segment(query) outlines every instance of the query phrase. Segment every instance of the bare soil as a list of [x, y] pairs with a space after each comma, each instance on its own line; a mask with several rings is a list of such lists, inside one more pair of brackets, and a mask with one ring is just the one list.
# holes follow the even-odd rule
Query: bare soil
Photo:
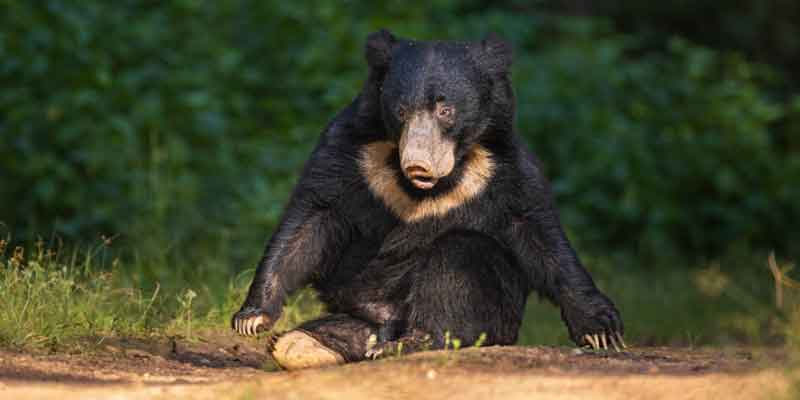
[[272, 399], [417, 399], [438, 398], [471, 399], [748, 399], [789, 397], [791, 382], [799, 378], [786, 372], [785, 359], [778, 350], [731, 349], [721, 350], [674, 348], [635, 348], [623, 353], [595, 353], [555, 347], [491, 347], [421, 353], [405, 357], [326, 368], [291, 372], [279, 371], [264, 354], [259, 341], [226, 336], [200, 341], [106, 341], [95, 350], [78, 354], [35, 354], [0, 351], [0, 399], [147, 399], [154, 398], [235, 399], [267, 398]]

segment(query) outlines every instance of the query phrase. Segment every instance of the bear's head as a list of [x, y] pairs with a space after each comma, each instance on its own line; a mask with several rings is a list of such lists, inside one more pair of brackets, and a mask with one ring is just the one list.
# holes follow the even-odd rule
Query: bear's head
[[377, 104], [387, 139], [397, 146], [400, 170], [414, 190], [429, 191], [451, 175], [477, 145], [487, 140], [489, 135], [498, 135], [511, 130], [514, 103], [509, 76], [511, 50], [508, 44], [491, 34], [479, 42], [419, 41], [400, 39], [384, 29], [369, 35], [365, 50]]

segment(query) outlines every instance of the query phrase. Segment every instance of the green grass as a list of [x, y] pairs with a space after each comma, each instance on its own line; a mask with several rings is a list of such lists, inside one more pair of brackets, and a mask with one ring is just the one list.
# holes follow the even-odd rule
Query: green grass
[[[108, 337], [158, 337], [177, 336], [192, 340], [204, 331], [227, 329], [231, 315], [237, 310], [244, 298], [252, 271], [228, 279], [228, 286], [214, 294], [213, 285], [197, 281], [180, 280], [179, 275], [168, 276], [169, 282], [156, 281], [146, 285], [138, 284], [140, 275], [155, 268], [142, 262], [126, 264], [117, 259], [103, 261], [110, 240], [104, 239], [97, 245], [84, 250], [66, 253], [45, 249], [42, 241], [27, 249], [20, 247], [7, 249], [9, 240], [0, 240], [0, 327], [0, 348], [66, 350], [93, 344], [101, 344]], [[311, 290], [304, 290], [290, 297], [276, 329], [285, 330], [322, 313], [323, 308]]]
[[[781, 310], [774, 303], [774, 282], [765, 256], [734, 254], [722, 260], [689, 268], [682, 266], [672, 268], [664, 267], [652, 268], [614, 263], [607, 259], [586, 258], [585, 263], [591, 271], [599, 287], [613, 299], [622, 313], [626, 329], [626, 337], [635, 343], [651, 345], [679, 345], [774, 344], [782, 341], [790, 307], [797, 302], [793, 299], [787, 299]], [[567, 333], [561, 322], [558, 308], [531, 295], [520, 337], [520, 344], [570, 344]]]
[[[206, 274], [192, 280], [182, 271], [191, 270], [191, 265], [157, 265], [168, 260], [145, 261], [138, 259], [125, 261], [109, 256], [110, 240], [104, 239], [99, 244], [80, 251], [65, 252], [49, 250], [40, 242], [27, 248], [7, 249], [7, 239], [0, 244], [0, 347], [27, 349], [44, 348], [57, 350], [101, 342], [108, 337], [156, 337], [177, 336], [192, 339], [209, 330], [227, 330], [230, 317], [240, 306], [252, 275], [252, 270], [228, 276], [221, 272], [212, 282], [205, 282]], [[794, 288], [797, 284], [788, 277], [790, 270], [788, 263], [775, 263], [778, 273], [771, 272], [763, 255], [738, 255], [692, 268], [639, 267], [612, 262], [608, 259], [585, 259], [599, 286], [615, 300], [626, 322], [626, 336], [629, 342], [644, 345], [680, 345], [777, 344], [785, 342], [800, 350], [800, 297]], [[522, 345], [570, 345], [558, 308], [531, 296], [519, 340]], [[286, 330], [325, 311], [311, 290], [303, 290], [289, 299], [276, 329]], [[161, 280], [146, 281], [141, 277], [153, 270], [176, 272], [161, 275]]]
[[24, 249], [19, 247], [6, 254], [5, 241], [0, 244], [1, 255], [0, 292], [0, 344], [7, 347], [48, 347], [53, 348], [80, 340], [93, 339], [101, 342], [104, 337], [116, 336], [145, 335], [162, 324], [162, 305], [159, 290], [147, 293], [139, 289], [121, 284], [117, 278], [119, 274], [119, 265], [113, 265], [107, 270], [99, 270], [92, 264], [100, 249], [91, 249], [83, 257], [73, 252], [62, 261], [56, 252], [45, 250], [40, 244], [30, 256], [26, 256]]

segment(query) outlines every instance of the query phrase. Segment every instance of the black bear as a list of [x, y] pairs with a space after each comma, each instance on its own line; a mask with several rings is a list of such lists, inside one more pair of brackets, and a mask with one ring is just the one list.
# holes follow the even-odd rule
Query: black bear
[[311, 284], [331, 314], [271, 339], [268, 349], [279, 364], [288, 369], [364, 360], [401, 347], [404, 352], [444, 347], [447, 333], [467, 346], [480, 338], [486, 345], [515, 343], [527, 298], [532, 290], [558, 305], [573, 342], [605, 349], [622, 345], [623, 324], [616, 306], [598, 289], [576, 255], [562, 229], [551, 191], [538, 161], [514, 131], [515, 102], [510, 82], [511, 47], [492, 34], [477, 42], [403, 40], [384, 30], [369, 35], [365, 50], [370, 72], [361, 93], [326, 127], [291, 196], [288, 207], [259, 264], [244, 305], [232, 320], [233, 329], [246, 336], [269, 329], [280, 316], [287, 294]]

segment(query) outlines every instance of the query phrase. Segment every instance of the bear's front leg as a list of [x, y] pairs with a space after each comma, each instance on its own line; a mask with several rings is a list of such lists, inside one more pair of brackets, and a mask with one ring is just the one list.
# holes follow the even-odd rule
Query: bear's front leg
[[621, 316], [613, 302], [597, 288], [588, 272], [582, 265], [563, 232], [552, 204], [541, 203], [542, 207], [524, 213], [514, 219], [509, 231], [508, 241], [515, 254], [517, 261], [526, 272], [534, 289], [560, 307], [562, 318], [567, 326], [571, 340], [579, 346], [588, 345], [595, 349], [612, 349], [619, 350], [626, 347], [623, 340], [624, 329]]
[[277, 231], [273, 236], [266, 248], [264, 255], [257, 269], [245, 301], [240, 310], [233, 316], [231, 324], [233, 329], [241, 335], [254, 336], [260, 332], [269, 330], [280, 317], [286, 296], [310, 283], [314, 276], [322, 276], [326, 270], [337, 263], [342, 249], [346, 247], [349, 239], [349, 232], [345, 224], [336, 213], [321, 207], [310, 208], [308, 202], [292, 201]]
[[567, 287], [562, 289], [560, 301], [562, 319], [567, 326], [571, 340], [579, 345], [588, 345], [595, 349], [607, 350], [611, 348], [618, 351], [626, 347], [623, 337], [624, 329], [620, 314], [611, 300], [596, 288], [590, 288], [586, 290]]

